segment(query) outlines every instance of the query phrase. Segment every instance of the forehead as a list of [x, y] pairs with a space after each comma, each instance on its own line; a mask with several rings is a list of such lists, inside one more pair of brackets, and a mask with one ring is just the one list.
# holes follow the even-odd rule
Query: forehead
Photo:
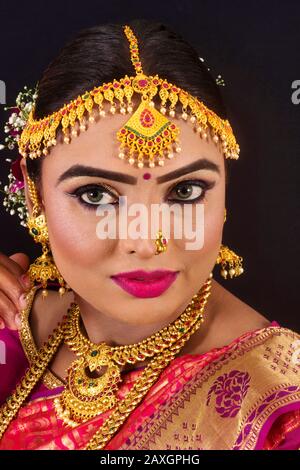
[[98, 118], [94, 123], [88, 123], [88, 129], [85, 131], [80, 131], [78, 137], [72, 139], [70, 144], [63, 143], [62, 139], [58, 139], [58, 144], [50, 150], [50, 154], [45, 159], [43, 164], [44, 170], [59, 173], [76, 164], [87, 165], [114, 171], [130, 174], [134, 176], [139, 177], [145, 173], [149, 173], [154, 176], [159, 176], [203, 158], [209, 159], [220, 167], [221, 173], [224, 166], [224, 157], [221, 151], [220, 145], [213, 142], [209, 131], [207, 141], [201, 138], [193, 129], [193, 124], [182, 119], [173, 118], [169, 118], [170, 121], [175, 123], [180, 129], [179, 138], [179, 144], [182, 150], [178, 153], [174, 152], [174, 159], [165, 158], [165, 165], [161, 167], [150, 168], [146, 165], [141, 169], [131, 165], [129, 163], [118, 158], [120, 144], [116, 135], [120, 128], [125, 125], [130, 116], [118, 114], [112, 115], [108, 113], [105, 117]]

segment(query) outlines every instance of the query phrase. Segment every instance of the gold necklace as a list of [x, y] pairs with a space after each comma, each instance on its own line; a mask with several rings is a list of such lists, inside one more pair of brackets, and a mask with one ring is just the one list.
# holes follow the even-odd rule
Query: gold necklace
[[57, 415], [67, 424], [74, 427], [114, 407], [117, 402], [117, 394], [120, 382], [122, 382], [120, 366], [127, 363], [132, 364], [155, 356], [162, 355], [174, 345], [179, 343], [186, 333], [192, 330], [195, 325], [203, 321], [203, 303], [201, 299], [202, 287], [192, 299], [184, 311], [175, 321], [139, 343], [121, 346], [111, 347], [104, 343], [95, 344], [82, 334], [80, 327], [80, 310], [78, 305], [72, 302], [67, 321], [64, 326], [64, 341], [79, 358], [73, 362], [68, 370], [67, 383], [62, 394], [55, 399], [55, 407]]
[[[203, 316], [200, 321], [195, 323], [193, 327], [185, 333], [178, 342], [171, 345], [163, 354], [159, 354], [153, 358], [149, 364], [144, 370], [124, 399], [118, 403], [116, 407], [105, 421], [101, 427], [94, 435], [85, 447], [85, 450], [102, 450], [113, 436], [114, 436], [133, 410], [135, 409], [145, 396], [156, 381], [161, 373], [175, 357], [180, 351], [193, 333], [198, 329], [203, 321]], [[209, 296], [211, 291], [211, 283], [212, 275], [203, 286], [200, 292], [202, 304], [201, 310], [204, 311]]]
[[[180, 351], [190, 337], [200, 326], [203, 321], [202, 314], [206, 305], [211, 289], [212, 273], [209, 278], [200, 290], [201, 314], [199, 321], [195, 322], [193, 326], [185, 332], [180, 339], [162, 352], [157, 354], [150, 362], [134, 385], [125, 398], [119, 401], [109, 417], [105, 421], [102, 426], [94, 435], [85, 447], [86, 450], [103, 449], [107, 443], [118, 430], [133, 410], [137, 407], [161, 373]], [[1, 439], [10, 423], [16, 416], [20, 408], [24, 403], [47, 369], [50, 362], [55, 354], [65, 335], [66, 323], [70, 316], [66, 316], [63, 323], [59, 325], [53, 332], [48, 341], [39, 351], [35, 361], [27, 371], [14, 391], [0, 410], [0, 439]]]
[[48, 341], [38, 352], [35, 361], [27, 371], [17, 386], [15, 390], [7, 399], [0, 409], [0, 440], [10, 423], [16, 416], [20, 408], [24, 403], [31, 392], [45, 373], [52, 359], [63, 340], [63, 330], [60, 323], [53, 332]]

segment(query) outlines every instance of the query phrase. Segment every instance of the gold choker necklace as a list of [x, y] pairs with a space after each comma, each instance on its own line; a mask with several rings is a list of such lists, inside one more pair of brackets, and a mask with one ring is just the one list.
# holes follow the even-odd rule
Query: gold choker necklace
[[148, 358], [153, 358], [148, 366], [155, 368], [156, 362], [168, 355], [171, 350], [181, 349], [192, 333], [198, 329], [203, 321], [203, 311], [208, 298], [211, 281], [211, 277], [193, 298], [180, 316], [172, 323], [139, 343], [115, 347], [109, 346], [103, 342], [99, 344], [94, 344], [81, 332], [80, 323], [80, 309], [76, 303], [72, 303], [68, 313], [68, 318], [64, 326], [64, 341], [79, 358], [73, 362], [68, 370], [67, 383], [63, 392], [55, 401], [55, 406], [58, 417], [70, 426], [74, 427], [114, 407], [117, 403], [117, 394], [120, 382], [122, 382], [120, 367], [127, 363], [132, 364], [143, 361]]

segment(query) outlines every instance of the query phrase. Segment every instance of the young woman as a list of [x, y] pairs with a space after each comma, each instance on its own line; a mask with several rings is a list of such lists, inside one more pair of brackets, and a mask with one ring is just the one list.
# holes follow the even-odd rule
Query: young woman
[[[163, 25], [135, 19], [126, 26], [110, 24], [85, 30], [63, 48], [58, 56], [48, 67], [39, 83], [36, 102], [19, 142], [30, 233], [43, 249], [43, 254], [28, 269], [31, 285], [22, 305], [20, 333], [12, 328], [14, 307], [22, 285], [18, 278], [28, 261], [20, 254], [11, 259], [1, 255], [0, 299], [6, 327], [0, 330], [5, 359], [0, 366], [0, 449], [297, 449], [300, 445], [300, 367], [294, 352], [299, 335], [269, 320], [236, 297], [214, 280], [212, 272], [215, 264], [222, 264], [222, 275], [233, 277], [242, 273], [242, 259], [222, 244], [223, 225], [226, 219], [225, 202], [227, 159], [238, 159], [239, 149], [226, 115], [217, 86], [191, 46]], [[135, 204], [142, 208], [146, 236], [120, 235], [124, 227], [123, 209]], [[163, 214], [153, 236], [153, 207], [163, 202], [167, 208], [175, 204], [178, 211], [171, 214], [168, 235]], [[202, 243], [195, 249], [188, 248], [190, 238], [185, 232], [177, 238], [173, 231], [185, 223], [196, 237], [203, 229]], [[99, 221], [110, 225], [109, 236], [103, 238], [104, 226]], [[50, 288], [57, 282], [60, 294]], [[125, 220], [132, 223], [133, 210]]]

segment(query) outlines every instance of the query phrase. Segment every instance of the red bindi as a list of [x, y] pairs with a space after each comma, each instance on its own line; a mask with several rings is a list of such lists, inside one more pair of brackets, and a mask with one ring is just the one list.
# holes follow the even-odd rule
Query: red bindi
[[149, 173], [144, 173], [143, 177], [145, 180], [149, 180], [151, 178], [151, 174]]

